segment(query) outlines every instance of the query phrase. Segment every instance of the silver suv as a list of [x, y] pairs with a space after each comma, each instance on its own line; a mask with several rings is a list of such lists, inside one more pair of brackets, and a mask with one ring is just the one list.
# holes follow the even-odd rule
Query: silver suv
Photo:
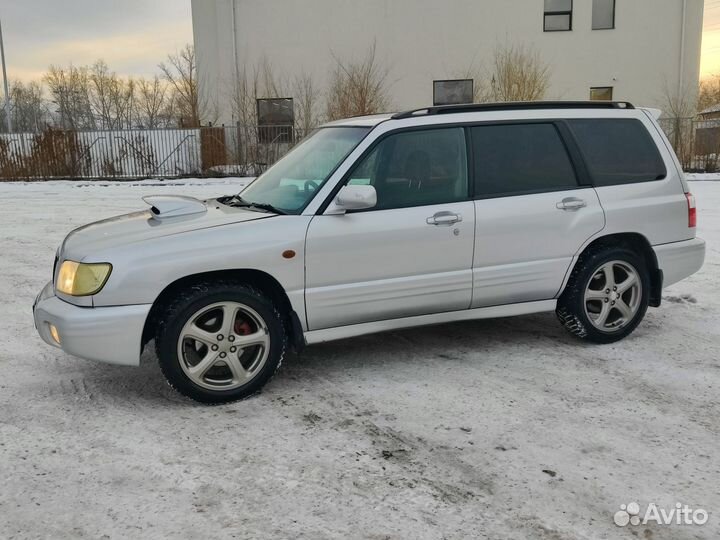
[[260, 390], [277, 369], [289, 348], [376, 332], [455, 321], [555, 311], [561, 323], [577, 337], [597, 343], [612, 343], [629, 335], [643, 319], [648, 306], [660, 306], [662, 289], [696, 272], [703, 264], [706, 244], [696, 237], [695, 203], [673, 150], [656, 122], [658, 111], [638, 109], [627, 103], [549, 102], [436, 107], [397, 114], [347, 119], [318, 129], [240, 194], [206, 201], [173, 196], [146, 198], [147, 210], [91, 224], [69, 234], [58, 251], [53, 279], [38, 296], [34, 310], [36, 328], [43, 340], [81, 358], [137, 366], [142, 348], [153, 340], [163, 372], [172, 386], [193, 399], [213, 403], [240, 399]]

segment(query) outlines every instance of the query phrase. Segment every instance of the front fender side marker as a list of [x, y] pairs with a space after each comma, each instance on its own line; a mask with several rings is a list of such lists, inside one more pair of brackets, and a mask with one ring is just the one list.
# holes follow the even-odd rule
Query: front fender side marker
[[61, 341], [60, 336], [58, 330], [54, 325], [50, 324], [48, 324], [49, 329], [52, 339], [59, 345], [61, 345]]

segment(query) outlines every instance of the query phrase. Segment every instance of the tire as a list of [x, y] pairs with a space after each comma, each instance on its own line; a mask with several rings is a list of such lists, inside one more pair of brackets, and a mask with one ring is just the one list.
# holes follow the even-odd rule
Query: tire
[[[568, 331], [577, 337], [591, 342], [603, 344], [613, 343], [623, 339], [633, 332], [643, 319], [648, 308], [651, 285], [649, 275], [644, 258], [624, 247], [603, 247], [582, 255], [572, 272], [566, 288], [559, 299], [556, 313], [559, 320]], [[637, 286], [628, 284], [634, 282], [625, 280], [633, 277], [637, 282]], [[608, 281], [608, 275], [612, 275], [612, 281]]]
[[279, 368], [287, 350], [287, 334], [280, 311], [262, 292], [246, 284], [224, 281], [197, 284], [182, 292], [165, 308], [157, 326], [156, 339], [156, 350], [161, 369], [170, 386], [186, 397], [205, 404], [227, 403], [247, 398], [259, 392]]

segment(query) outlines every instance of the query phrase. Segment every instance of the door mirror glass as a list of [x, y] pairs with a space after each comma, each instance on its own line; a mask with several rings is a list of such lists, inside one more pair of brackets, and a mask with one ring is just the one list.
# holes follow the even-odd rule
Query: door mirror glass
[[363, 210], [375, 207], [377, 203], [377, 194], [375, 188], [370, 185], [347, 185], [340, 190], [334, 201], [327, 210], [326, 214], [343, 214], [347, 211], [356, 210]]

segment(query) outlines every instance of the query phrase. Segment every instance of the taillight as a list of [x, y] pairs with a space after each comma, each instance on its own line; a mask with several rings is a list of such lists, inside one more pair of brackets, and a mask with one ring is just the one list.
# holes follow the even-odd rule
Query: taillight
[[695, 197], [691, 193], [687, 192], [686, 195], [688, 206], [688, 224], [689, 228], [696, 228], [697, 224], [697, 214]]

